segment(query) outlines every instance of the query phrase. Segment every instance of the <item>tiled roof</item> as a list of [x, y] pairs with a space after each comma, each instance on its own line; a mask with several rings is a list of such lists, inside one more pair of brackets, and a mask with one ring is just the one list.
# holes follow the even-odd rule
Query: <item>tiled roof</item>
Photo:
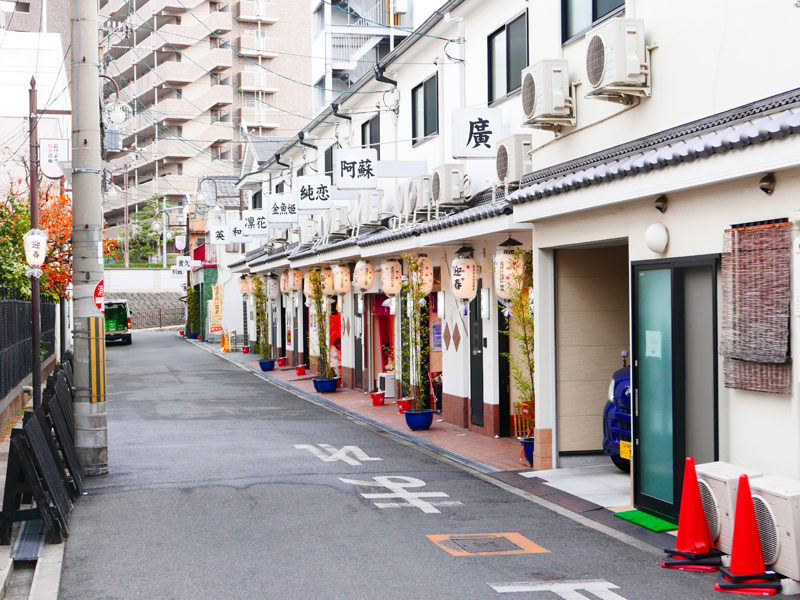
[[234, 176], [215, 176], [205, 178], [200, 182], [201, 191], [206, 195], [209, 205], [218, 204], [228, 207], [240, 207], [240, 197], [239, 192], [236, 187], [238, 177]]

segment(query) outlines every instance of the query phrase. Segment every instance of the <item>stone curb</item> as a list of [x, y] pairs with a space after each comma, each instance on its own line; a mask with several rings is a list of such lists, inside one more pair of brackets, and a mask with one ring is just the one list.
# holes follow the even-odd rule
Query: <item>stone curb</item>
[[58, 596], [63, 559], [65, 547], [65, 543], [58, 544], [46, 544], [42, 555], [37, 562], [31, 587], [29, 594], [29, 600], [57, 600]]

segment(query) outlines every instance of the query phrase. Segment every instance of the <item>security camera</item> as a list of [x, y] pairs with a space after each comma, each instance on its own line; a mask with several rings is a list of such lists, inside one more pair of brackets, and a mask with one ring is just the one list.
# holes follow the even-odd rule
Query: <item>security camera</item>
[[661, 195], [656, 199], [654, 203], [654, 207], [662, 214], [666, 212], [668, 205], [668, 199], [666, 195]]
[[775, 182], [776, 182], [774, 174], [769, 173], [760, 179], [759, 184], [759, 189], [768, 195], [772, 195], [775, 187]]

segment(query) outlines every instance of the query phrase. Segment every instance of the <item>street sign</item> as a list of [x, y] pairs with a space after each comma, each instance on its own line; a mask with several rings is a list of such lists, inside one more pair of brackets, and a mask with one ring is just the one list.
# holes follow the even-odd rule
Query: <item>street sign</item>
[[300, 176], [297, 180], [297, 185], [299, 192], [299, 200], [297, 206], [299, 212], [307, 214], [322, 214], [332, 207], [331, 188], [331, 181], [329, 176]]
[[298, 198], [297, 194], [291, 193], [286, 194], [280, 194], [270, 195], [266, 197], [265, 202], [268, 217], [268, 227], [271, 228], [283, 229], [287, 228], [287, 224], [298, 223]]
[[334, 165], [334, 185], [340, 189], [373, 189], [377, 187], [378, 177], [376, 171], [376, 165], [378, 161], [377, 150], [373, 149], [340, 149], [335, 152]]
[[500, 109], [482, 108], [462, 108], [453, 111], [452, 144], [454, 158], [495, 158], [497, 151], [497, 145], [502, 138], [503, 130], [503, 114]]
[[104, 279], [101, 279], [97, 284], [94, 291], [93, 296], [95, 304], [97, 308], [100, 312], [104, 314]]
[[69, 139], [42, 139], [39, 141], [40, 147], [40, 164], [42, 172], [45, 176], [51, 179], [61, 179], [64, 175], [62, 169], [59, 165], [59, 162], [69, 161]]

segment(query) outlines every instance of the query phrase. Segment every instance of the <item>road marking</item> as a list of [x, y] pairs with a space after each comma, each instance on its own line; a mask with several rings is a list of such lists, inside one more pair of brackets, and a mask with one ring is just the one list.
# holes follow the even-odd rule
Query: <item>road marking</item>
[[488, 584], [499, 593], [517, 593], [548, 592], [553, 593], [565, 600], [586, 600], [591, 597], [583, 595], [579, 591], [585, 591], [602, 600], [625, 600], [625, 598], [611, 591], [620, 587], [603, 580], [587, 580], [585, 581], [537, 581]]
[[362, 497], [369, 499], [397, 499], [405, 501], [388, 503], [382, 502], [374, 502], [375, 506], [379, 508], [414, 507], [419, 508], [422, 512], [431, 514], [440, 512], [435, 506], [450, 506], [463, 504], [457, 501], [443, 501], [429, 502], [421, 498], [446, 498], [450, 496], [443, 492], [411, 492], [406, 488], [418, 488], [423, 487], [427, 484], [420, 479], [402, 476], [380, 476], [373, 478], [373, 481], [363, 481], [339, 478], [344, 483], [361, 486], [382, 487], [387, 488], [390, 492], [372, 493], [361, 493]]
[[[327, 462], [343, 461], [352, 466], [360, 466], [362, 461], [380, 461], [383, 459], [370, 457], [362, 450], [356, 446], [344, 446], [340, 450], [327, 444], [318, 444], [318, 446], [330, 454], [325, 454], [323, 451], [312, 445], [295, 445], [295, 449], [305, 449], [321, 460]], [[355, 458], [348, 455], [352, 454]]]

